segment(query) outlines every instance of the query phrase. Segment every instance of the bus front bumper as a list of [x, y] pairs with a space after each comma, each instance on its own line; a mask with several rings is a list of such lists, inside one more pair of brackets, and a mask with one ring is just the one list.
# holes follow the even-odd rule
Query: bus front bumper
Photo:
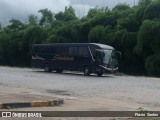
[[111, 72], [112, 73], [117, 71], [118, 69], [118, 67], [109, 67], [111, 68], [104, 66], [100, 65], [101, 68], [106, 72]]

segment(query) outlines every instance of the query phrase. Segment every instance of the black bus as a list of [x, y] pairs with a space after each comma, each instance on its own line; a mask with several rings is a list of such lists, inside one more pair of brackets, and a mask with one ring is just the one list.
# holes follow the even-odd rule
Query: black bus
[[115, 49], [113, 47], [106, 45], [102, 44], [90, 43], [56, 43], [54, 44], [34, 44], [32, 47], [32, 59], [31, 61], [32, 67], [45, 69], [44, 70], [47, 72], [51, 72], [54, 70], [59, 73], [60, 73], [64, 70], [80, 71], [84, 71], [84, 75], [89, 75], [92, 73], [96, 73], [99, 77], [100, 75], [101, 77], [104, 72], [113, 72], [117, 70], [118, 68], [118, 61]]

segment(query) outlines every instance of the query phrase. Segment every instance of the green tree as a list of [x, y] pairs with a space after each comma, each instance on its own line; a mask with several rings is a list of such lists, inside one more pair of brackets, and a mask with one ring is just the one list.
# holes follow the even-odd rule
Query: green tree
[[159, 69], [158, 71], [157, 66], [159, 67], [159, 62], [156, 62], [159, 60], [160, 42], [159, 37], [160, 39], [160, 22], [157, 20], [145, 20], [142, 25], [139, 32], [138, 37], [138, 41], [136, 46], [135, 51], [139, 56], [142, 56], [145, 62], [145, 69], [146, 69], [148, 74], [152, 75], [156, 75], [156, 77], [159, 73]]
[[70, 7], [65, 7], [65, 12], [64, 13], [65, 17], [65, 21], [67, 21], [76, 20], [77, 18], [75, 14], [75, 11], [72, 6], [68, 6]]
[[0, 32], [4, 31], [3, 30], [1, 23], [0, 24]]
[[55, 14], [55, 16], [56, 20], [60, 21], [64, 21], [65, 19], [64, 13], [61, 11], [59, 13]]
[[97, 8], [96, 8], [92, 8], [94, 9], [90, 9], [88, 12], [87, 16], [88, 18], [92, 18], [101, 13], [100, 12]]
[[14, 19], [13, 19], [9, 21], [10, 23], [11, 24], [6, 27], [13, 30], [24, 29], [24, 25], [25, 26], [21, 21]]
[[9, 34], [7, 33], [9, 32], [1, 31], [0, 36], [0, 65], [4, 65], [9, 64], [7, 57], [8, 59], [7, 55], [8, 51], [9, 40], [11, 39], [11, 35]]
[[152, 2], [152, 0], [139, 0], [138, 6], [135, 6], [136, 15], [135, 13], [136, 17], [135, 18], [139, 26], [139, 28], [145, 19], [144, 18], [144, 14], [146, 10], [146, 9]]
[[30, 14], [28, 18], [29, 24], [29, 25], [33, 26], [37, 26], [38, 24], [38, 17], [33, 14], [31, 14], [31, 16]]
[[104, 41], [105, 37], [105, 28], [102, 26], [99, 25], [97, 26], [92, 29], [91, 30], [89, 33], [88, 38], [89, 42], [96, 43], [100, 43]]
[[137, 45], [135, 51], [136, 49], [136, 53], [145, 58], [148, 56], [149, 56], [160, 50], [160, 40], [159, 42], [160, 34], [160, 22], [158, 20], [154, 21], [150, 20], [145, 20], [142, 25], [139, 32], [138, 36], [138, 40]]
[[114, 7], [113, 10], [124, 11], [130, 9], [130, 6], [127, 4], [122, 3], [124, 4], [119, 4]]
[[152, 1], [153, 0], [139, 0], [138, 4], [141, 6], [145, 6], [149, 5]]
[[86, 22], [81, 22], [83, 23], [78, 24], [77, 29], [78, 27], [79, 37], [80, 41], [81, 39], [80, 43], [81, 42], [87, 43], [88, 41], [88, 36], [91, 28], [91, 24], [90, 21], [84, 21]]
[[58, 20], [67, 22], [68, 21], [77, 20], [77, 18], [75, 14], [75, 11], [72, 6], [68, 6], [70, 7], [65, 7], [65, 11], [64, 12], [60, 12], [55, 15], [56, 20]]
[[100, 8], [97, 7], [93, 8], [92, 8], [88, 11], [87, 18], [93, 18], [97, 16], [101, 15], [108, 12], [109, 11], [108, 7], [104, 8]]
[[156, 1], [155, 1], [148, 5], [144, 12], [144, 16], [143, 19], [152, 19], [150, 20], [155, 19], [160, 19], [160, 11], [159, 13], [160, 9], [160, 1], [158, 0]]
[[148, 75], [160, 77], [160, 52], [157, 52], [157, 53], [148, 57], [147, 58], [145, 61], [145, 67], [147, 71]]
[[42, 14], [42, 18], [40, 20], [40, 24], [39, 22], [40, 26], [41, 26], [45, 28], [46, 29], [50, 29], [52, 26], [52, 24], [54, 20], [54, 16], [52, 12], [46, 8], [47, 9], [42, 9], [38, 11], [38, 12]]
[[[49, 42], [66, 42], [64, 43], [69, 42], [75, 42], [73, 43], [79, 42], [79, 38], [77, 26], [78, 22], [74, 21], [74, 22], [69, 23], [65, 25], [62, 27], [61, 27], [58, 29], [57, 30], [55, 33], [56, 34], [52, 34], [49, 39]], [[53, 40], [51, 40], [52, 37]]]

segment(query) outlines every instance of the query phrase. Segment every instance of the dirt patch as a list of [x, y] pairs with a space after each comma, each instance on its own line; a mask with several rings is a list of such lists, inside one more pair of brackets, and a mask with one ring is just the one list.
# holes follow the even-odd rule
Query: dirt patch
[[47, 93], [49, 93], [59, 95], [63, 95], [70, 96], [70, 93], [68, 91], [58, 90], [53, 90], [49, 89], [45, 91], [47, 91]]
[[2, 103], [6, 102], [4, 103], [15, 102], [26, 102], [42, 100], [53, 100], [57, 98], [54, 96], [49, 96], [45, 95], [40, 92], [35, 91], [35, 90], [30, 89], [18, 88], [17, 86], [17, 88], [13, 86], [0, 86], [0, 102]]

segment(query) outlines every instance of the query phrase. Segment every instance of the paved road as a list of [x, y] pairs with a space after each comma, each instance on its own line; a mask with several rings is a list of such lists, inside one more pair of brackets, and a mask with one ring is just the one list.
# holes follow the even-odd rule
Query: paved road
[[[96, 75], [88, 76], [83, 76], [83, 74], [71, 73], [66, 72], [61, 74], [55, 73], [46, 73], [41, 70], [33, 69], [12, 68], [6, 67], [0, 67], [0, 94], [1, 96], [0, 101], [13, 101], [17, 100], [22, 101], [36, 99], [52, 99], [58, 97], [64, 98], [66, 101], [66, 105], [55, 110], [136, 110], [141, 107], [147, 110], [159, 110], [160, 106], [160, 79], [158, 78], [141, 77], [125, 76], [118, 76], [108, 75], [101, 77], [97, 77]], [[48, 109], [52, 109], [54, 108], [46, 108]], [[39, 108], [34, 108], [37, 109]]]

